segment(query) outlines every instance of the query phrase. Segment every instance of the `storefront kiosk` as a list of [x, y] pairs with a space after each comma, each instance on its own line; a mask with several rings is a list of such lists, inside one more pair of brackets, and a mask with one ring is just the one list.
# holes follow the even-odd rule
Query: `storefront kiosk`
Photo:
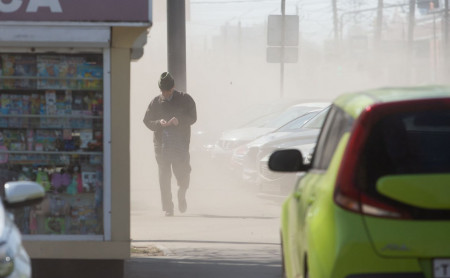
[[130, 61], [141, 57], [151, 23], [151, 0], [80, 0], [74, 1], [52, 0], [13, 0], [0, 2], [0, 170], [2, 179], [38, 181], [46, 190], [46, 198], [40, 205], [14, 211], [15, 220], [23, 235], [24, 243], [33, 261], [33, 277], [123, 277], [123, 266], [130, 253]]

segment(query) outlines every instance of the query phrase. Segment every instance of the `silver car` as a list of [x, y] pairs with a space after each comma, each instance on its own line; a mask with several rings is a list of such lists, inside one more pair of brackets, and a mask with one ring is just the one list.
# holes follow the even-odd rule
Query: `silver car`
[[221, 136], [215, 145], [211, 153], [213, 159], [220, 162], [224, 162], [231, 168], [241, 168], [242, 166], [232, 160], [233, 152], [239, 148], [244, 146], [248, 143], [266, 134], [273, 132], [291, 121], [301, 116], [317, 110], [323, 109], [330, 105], [328, 102], [315, 102], [311, 103], [302, 103], [291, 106], [281, 112], [271, 114], [260, 118], [240, 128], [223, 132]]

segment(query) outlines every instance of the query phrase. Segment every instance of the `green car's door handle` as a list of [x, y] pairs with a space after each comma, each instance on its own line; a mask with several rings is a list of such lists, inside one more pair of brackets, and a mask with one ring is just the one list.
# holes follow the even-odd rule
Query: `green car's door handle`
[[[315, 196], [310, 196], [307, 200], [307, 204], [310, 205], [313, 203], [314, 203], [315, 199], [316, 199]], [[298, 200], [301, 198], [302, 194], [301, 192], [295, 192], [294, 194], [294, 198]]]

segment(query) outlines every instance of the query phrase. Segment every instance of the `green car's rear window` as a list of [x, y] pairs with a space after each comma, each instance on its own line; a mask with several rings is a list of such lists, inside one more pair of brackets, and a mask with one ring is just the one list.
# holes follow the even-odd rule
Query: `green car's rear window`
[[426, 111], [424, 112], [413, 112], [388, 116], [384, 118], [375, 125], [369, 135], [367, 143], [362, 155], [361, 166], [359, 170], [359, 177], [362, 187], [374, 185], [379, 176], [397, 174], [438, 173], [450, 172], [450, 111]]

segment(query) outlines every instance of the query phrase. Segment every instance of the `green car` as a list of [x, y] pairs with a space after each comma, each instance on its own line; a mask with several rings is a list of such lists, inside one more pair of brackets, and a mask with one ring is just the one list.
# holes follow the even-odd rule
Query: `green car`
[[334, 101], [322, 128], [311, 163], [305, 166], [300, 150], [281, 150], [273, 153], [269, 161], [270, 170], [283, 172], [301, 172], [294, 192], [288, 196], [282, 207], [281, 226], [283, 268], [285, 277], [340, 278], [407, 278], [412, 277], [441, 278], [450, 277], [450, 87], [429, 86], [410, 88], [386, 88], [342, 95]]

